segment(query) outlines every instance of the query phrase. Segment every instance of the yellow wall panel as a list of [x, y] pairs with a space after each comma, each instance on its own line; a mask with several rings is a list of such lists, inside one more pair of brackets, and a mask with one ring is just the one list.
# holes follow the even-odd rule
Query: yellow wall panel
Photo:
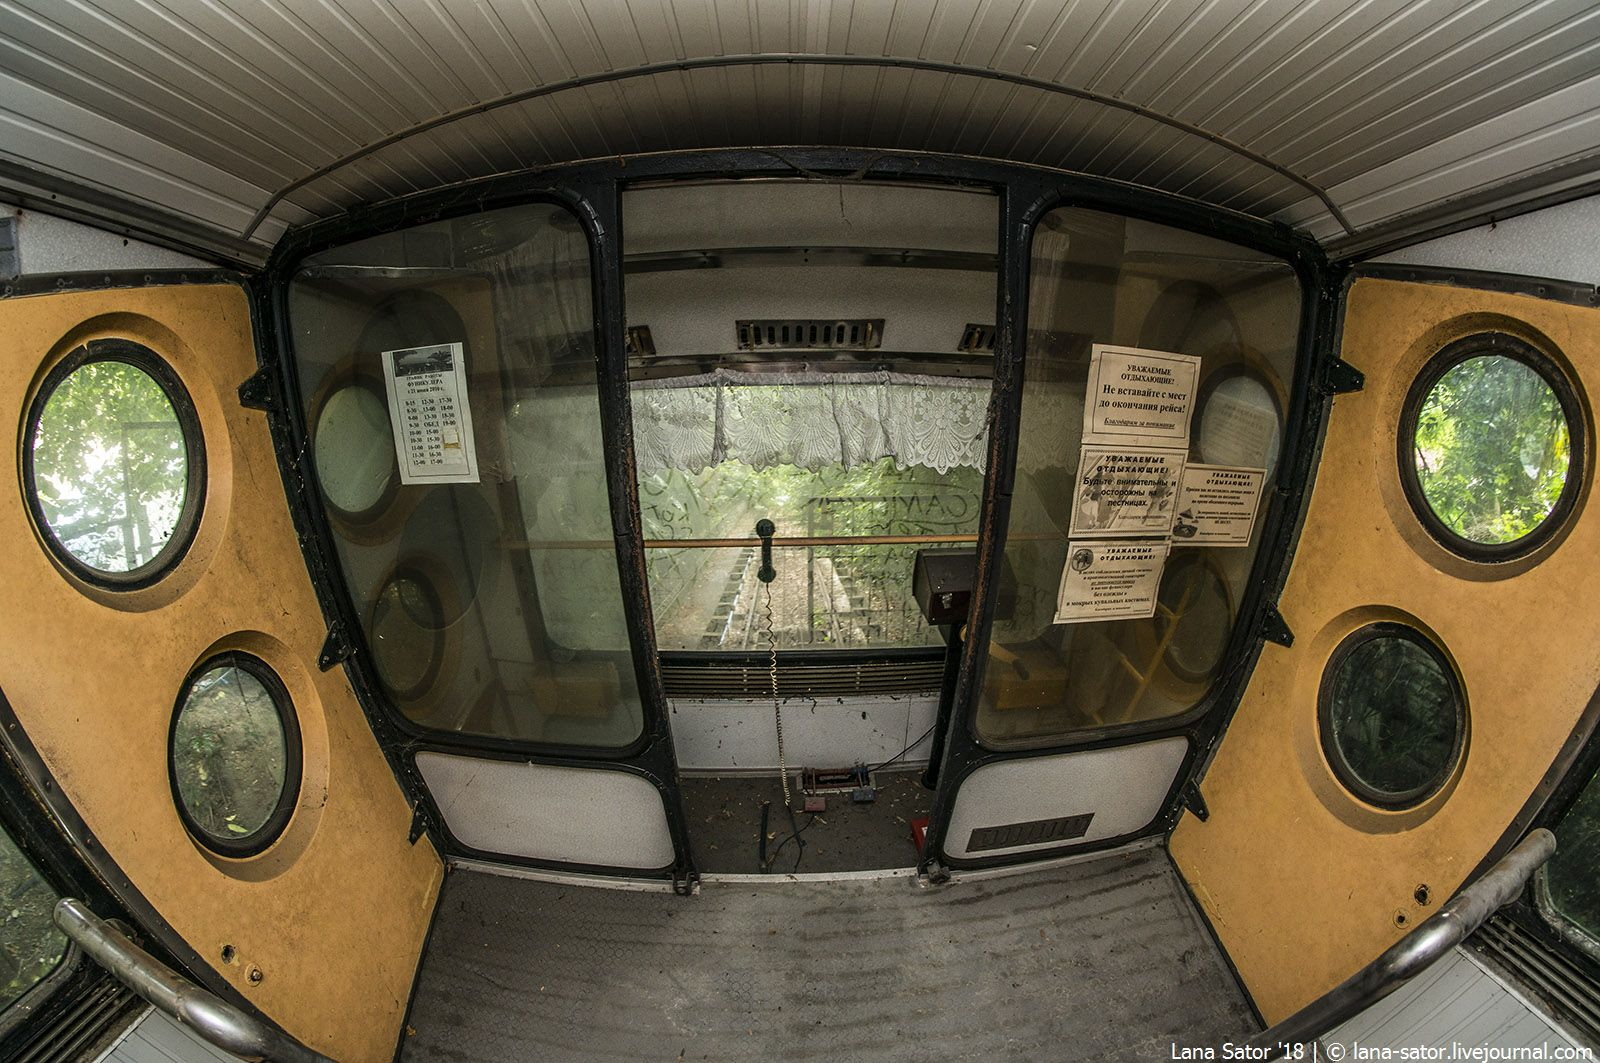
[[[229, 284], [42, 295], [0, 302], [0, 413], [13, 425], [18, 455], [0, 512], [7, 604], [0, 612], [0, 681], [24, 729], [96, 838], [140, 892], [201, 956], [291, 1033], [341, 1061], [386, 1060], [392, 1056], [442, 875], [441, 860], [428, 842], [408, 843], [411, 814], [341, 668], [321, 673], [315, 665], [326, 632], [291, 521], [264, 413], [240, 407], [235, 390], [256, 368], [248, 303], [241, 290]], [[21, 492], [20, 451], [28, 402], [51, 365], [87, 339], [125, 338], [148, 346], [175, 368], [195, 404], [207, 451], [207, 490], [196, 539], [176, 569], [148, 589], [117, 593], [82, 586], [55, 565], [30, 522]], [[263, 854], [243, 861], [218, 858], [191, 841], [174, 808], [167, 770], [168, 730], [181, 682], [199, 661], [226, 648], [251, 651], [278, 671], [293, 699], [304, 741], [304, 776], [294, 816], [282, 837]], [[224, 944], [236, 949], [235, 963], [220, 961]], [[248, 980], [251, 966], [263, 972], [258, 986]]]
[[[1172, 852], [1266, 1019], [1275, 1022], [1338, 983], [1404, 935], [1396, 917], [1413, 926], [1453, 893], [1500, 837], [1551, 765], [1600, 683], [1600, 644], [1592, 637], [1600, 611], [1600, 513], [1586, 512], [1587, 483], [1569, 528], [1528, 558], [1500, 565], [1472, 564], [1451, 555], [1429, 537], [1402, 494], [1398, 472], [1397, 425], [1408, 388], [1431, 355], [1453, 339], [1493, 328], [1525, 339], [1566, 366], [1586, 396], [1600, 393], [1600, 311], [1529, 297], [1363, 278], [1349, 292], [1341, 357], [1366, 374], [1365, 390], [1335, 399], [1312, 498], [1279, 608], [1297, 638], [1291, 649], [1267, 643], [1203, 786], [1212, 817], [1204, 824], [1187, 814], [1172, 837]], [[1442, 791], [1417, 808], [1394, 813], [1361, 803], [1335, 780], [1318, 742], [1317, 696], [1325, 665], [1336, 645], [1355, 629], [1382, 619], [1405, 622], [1430, 634], [1454, 661], [1466, 689], [1470, 730], [1462, 763]], [[1581, 395], [1588, 438], [1594, 439], [1588, 400]], [[1425, 908], [1413, 896], [1424, 883], [1432, 894]]]

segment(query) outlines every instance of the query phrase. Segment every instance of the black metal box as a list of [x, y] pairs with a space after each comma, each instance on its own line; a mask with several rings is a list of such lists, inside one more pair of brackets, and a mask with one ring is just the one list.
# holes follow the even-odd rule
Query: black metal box
[[913, 593], [921, 611], [929, 624], [935, 626], [961, 624], [966, 621], [971, 602], [976, 566], [976, 550], [971, 548], [961, 549], [918, 550], [915, 558], [913, 574]]

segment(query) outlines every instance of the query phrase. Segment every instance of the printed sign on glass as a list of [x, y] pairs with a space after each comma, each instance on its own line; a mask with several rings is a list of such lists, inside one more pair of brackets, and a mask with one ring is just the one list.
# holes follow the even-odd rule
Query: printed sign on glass
[[1170, 548], [1169, 542], [1083, 540], [1069, 542], [1053, 624], [1150, 618], [1154, 615], [1161, 576]]
[[1081, 450], [1070, 524], [1070, 536], [1167, 536], [1172, 529], [1186, 451], [1149, 448], [1121, 448], [1085, 445]]
[[462, 343], [457, 343], [384, 351], [381, 355], [389, 403], [389, 410], [402, 483], [411, 484], [479, 481]]
[[1265, 477], [1265, 470], [1211, 465], [1191, 464], [1185, 468], [1177, 503], [1177, 516], [1171, 532], [1175, 541], [1193, 545], [1246, 547], [1250, 542]]
[[1164, 352], [1097, 344], [1092, 347], [1084, 416], [1083, 443], [1188, 448], [1191, 421], [1201, 362], [1200, 357]]

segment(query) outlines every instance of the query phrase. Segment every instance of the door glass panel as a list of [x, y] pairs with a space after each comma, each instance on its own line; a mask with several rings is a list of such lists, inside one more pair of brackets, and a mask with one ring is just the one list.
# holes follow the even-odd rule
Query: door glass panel
[[612, 531], [599, 406], [588, 242], [577, 220], [562, 207], [526, 205], [396, 231], [308, 257], [291, 286], [288, 307], [315, 468], [343, 570], [387, 695], [408, 719], [423, 728], [603, 749], [628, 746], [642, 734], [642, 710], [630, 653]]
[[7, 833], [0, 832], [0, 1009], [6, 1008], [46, 977], [60, 964], [67, 947], [66, 937], [52, 924], [52, 913], [59, 896], [43, 879]]
[[[1101, 344], [1197, 356], [1200, 361], [1185, 461], [1262, 470], [1269, 485], [1282, 447], [1283, 416], [1293, 375], [1300, 306], [1299, 284], [1288, 263], [1234, 245], [1161, 225], [1084, 209], [1051, 211], [1037, 228], [1032, 251], [1029, 316], [1017, 470], [998, 605], [976, 719], [981, 741], [997, 749], [1048, 746], [1080, 734], [1182, 715], [1200, 703], [1217, 678], [1259, 544], [1259, 519], [1244, 546], [1197, 546], [1167, 532], [1144, 537], [1171, 548], [1156, 583], [1153, 617], [1055, 624], [1073, 510], [1085, 497], [1076, 487], [1092, 348]], [[1076, 545], [1073, 554], [1083, 566], [1093, 561]]]

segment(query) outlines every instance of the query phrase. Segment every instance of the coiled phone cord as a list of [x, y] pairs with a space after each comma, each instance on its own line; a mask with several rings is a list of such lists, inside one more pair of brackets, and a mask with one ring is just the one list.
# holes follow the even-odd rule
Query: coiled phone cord
[[792, 814], [792, 803], [787, 773], [778, 680], [778, 657], [771, 601], [771, 583], [763, 583], [763, 632], [769, 648], [769, 677], [770, 691], [774, 708], [778, 759], [781, 787], [785, 808]]

